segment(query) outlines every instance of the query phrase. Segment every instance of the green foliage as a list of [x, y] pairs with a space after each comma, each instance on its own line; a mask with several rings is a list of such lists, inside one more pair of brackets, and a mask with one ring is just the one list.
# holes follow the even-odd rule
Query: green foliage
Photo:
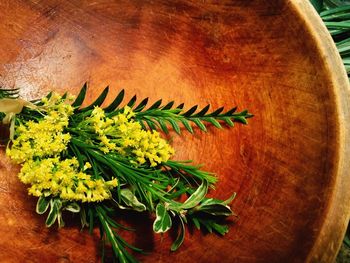
[[350, 1], [331, 0], [327, 0], [321, 1], [313, 0], [312, 3], [316, 8], [329, 31], [333, 38], [333, 39], [342, 58], [344, 66], [349, 78], [350, 76]]
[[[162, 106], [162, 100], [159, 100], [146, 109], [148, 102], [148, 98], [143, 99], [139, 104], [136, 104], [137, 98], [135, 94], [126, 105], [131, 107], [136, 114], [135, 119], [139, 121], [143, 128], [147, 127], [152, 130], [160, 130], [165, 133], [169, 133], [169, 126], [177, 133], [180, 134], [181, 130], [180, 124], [182, 124], [185, 129], [191, 133], [194, 133], [192, 126], [193, 124], [203, 131], [207, 131], [207, 125], [210, 124], [217, 128], [222, 128], [220, 123], [224, 123], [232, 127], [234, 126], [234, 122], [239, 122], [243, 124], [248, 124], [247, 119], [254, 116], [246, 110], [240, 112], [236, 112], [237, 106], [225, 112], [224, 111], [224, 107], [219, 108], [209, 113], [210, 105], [205, 106], [202, 110], [197, 111], [198, 107], [197, 104], [186, 111], [183, 110], [184, 104], [174, 107], [175, 102], [172, 101]], [[86, 107], [80, 108], [84, 101], [87, 90], [87, 84], [84, 85], [72, 106], [76, 107], [76, 112], [88, 114], [93, 107], [102, 105], [108, 93], [109, 87], [105, 88], [96, 100], [90, 105]], [[110, 117], [119, 113], [123, 107], [120, 107], [124, 99], [125, 91], [121, 90], [110, 105], [104, 108], [105, 112], [108, 112], [107, 116]]]
[[164, 204], [160, 203], [159, 203], [156, 208], [156, 218], [153, 225], [153, 229], [155, 233], [164, 233], [170, 229], [172, 225], [172, 221], [170, 216]]
[[4, 89], [0, 87], [0, 99], [7, 98], [13, 99], [18, 98], [19, 94], [19, 90], [18, 88], [16, 89]]
[[[100, 151], [98, 146], [91, 143], [92, 134], [86, 134], [81, 130], [74, 130], [67, 154], [71, 157], [76, 157], [83, 168], [84, 163], [88, 161], [92, 164], [94, 176], [108, 180], [113, 177], [118, 178], [119, 184], [113, 193], [113, 202], [105, 202], [96, 209], [90, 209], [84, 205], [81, 210], [84, 215], [82, 219], [82, 226], [89, 225], [90, 229], [98, 222], [102, 239], [111, 243], [116, 257], [122, 262], [133, 262], [132, 256], [128, 253], [128, 249], [142, 251], [127, 244], [117, 233], [116, 229], [122, 227], [110, 218], [115, 209], [129, 209], [138, 212], [148, 211], [155, 214], [153, 229], [155, 233], [164, 233], [170, 230], [175, 222], [179, 222], [179, 233], [171, 248], [172, 252], [176, 250], [183, 244], [186, 229], [185, 224], [194, 222], [211, 232], [215, 232], [222, 235], [228, 231], [227, 226], [220, 223], [221, 219], [234, 214], [228, 205], [232, 201], [233, 197], [226, 201], [205, 198], [209, 187], [213, 187], [217, 179], [213, 174], [201, 170], [199, 166], [191, 165], [190, 161], [185, 162], [170, 160], [155, 167], [132, 165], [127, 157], [111, 153], [104, 153]], [[181, 130], [180, 123], [188, 131], [193, 133], [193, 126], [197, 126], [200, 130], [206, 131], [208, 123], [220, 129], [223, 123], [233, 127], [235, 121], [245, 124], [252, 115], [246, 111], [236, 113], [236, 107], [225, 112], [223, 107], [208, 113], [210, 106], [208, 105], [201, 110], [197, 110], [198, 106], [193, 106], [185, 112], [183, 103], [174, 108], [174, 100], [164, 105], [160, 99], [148, 107], [148, 97], [137, 103], [137, 97], [133, 96], [130, 100], [123, 103], [125, 93], [123, 89], [108, 106], [104, 107], [107, 116], [111, 117], [121, 112], [125, 105], [132, 107], [135, 114], [135, 118], [145, 129], [158, 130], [168, 133], [170, 127], [179, 134]], [[94, 107], [102, 105], [108, 93], [108, 86], [93, 103], [86, 107], [82, 107], [87, 91], [87, 84], [85, 84], [73, 104], [76, 113], [70, 118], [73, 126], [91, 114]], [[183, 195], [187, 195], [186, 201], [182, 203], [177, 200]]]
[[[310, 0], [315, 7], [328, 29], [333, 38], [340, 55], [342, 57], [343, 63], [350, 80], [350, 1], [332, 0]], [[350, 226], [349, 226], [344, 239], [342, 249], [338, 255], [337, 262], [348, 262], [350, 247]]]
[[[119, 262], [137, 262], [129, 251], [134, 251], [142, 253], [141, 249], [132, 246], [119, 235], [118, 230], [122, 229], [132, 231], [113, 219], [120, 209], [132, 210], [136, 212], [147, 212], [155, 216], [153, 227], [154, 233], [164, 233], [170, 230], [174, 225], [178, 226], [178, 234], [170, 249], [175, 252], [185, 240], [186, 223], [222, 235], [229, 230], [223, 219], [234, 214], [229, 206], [235, 195], [225, 201], [206, 197], [209, 188], [214, 188], [217, 178], [211, 173], [201, 170], [201, 165], [194, 165], [189, 161], [168, 160], [151, 167], [149, 163], [138, 164], [128, 155], [122, 155], [115, 151], [103, 152], [100, 146], [95, 133], [91, 133], [89, 129], [83, 129], [78, 125], [90, 116], [95, 106], [102, 106], [108, 94], [109, 88], [105, 88], [95, 101], [86, 107], [82, 107], [87, 93], [87, 84], [84, 84], [72, 106], [74, 106], [74, 114], [69, 117], [69, 126], [65, 129], [72, 136], [66, 150], [61, 153], [61, 158], [77, 158], [80, 169], [84, 171], [84, 166], [88, 161], [92, 167], [89, 171], [91, 177], [108, 181], [114, 178], [118, 178], [118, 185], [111, 190], [111, 199], [98, 203], [79, 203], [60, 199], [53, 196], [39, 198], [36, 209], [37, 213], [42, 214], [47, 213], [46, 226], [51, 227], [57, 222], [59, 227], [65, 226], [62, 217], [63, 212], [79, 213], [82, 228], [88, 227], [91, 234], [95, 226], [99, 227], [102, 245], [102, 260], [104, 260], [104, 248], [106, 244], [110, 244], [113, 250], [114, 256]], [[180, 135], [182, 128], [193, 134], [196, 127], [203, 131], [207, 130], [208, 124], [220, 129], [223, 125], [234, 126], [235, 122], [247, 124], [247, 119], [253, 116], [246, 110], [237, 113], [235, 107], [225, 112], [223, 107], [210, 111], [209, 104], [200, 110], [196, 105], [184, 111], [184, 103], [176, 106], [174, 100], [164, 105], [161, 99], [149, 106], [147, 97], [139, 102], [135, 95], [128, 101], [124, 102], [125, 91], [121, 90], [111, 103], [103, 108], [107, 118], [112, 117], [124, 111], [126, 105], [133, 108], [134, 118], [144, 129], [157, 130], [168, 133], [171, 128]], [[16, 117], [16, 122], [37, 121], [44, 117], [34, 109], [26, 108]], [[37, 100], [35, 104], [41, 106], [41, 101]], [[51, 93], [46, 96], [50, 98]]]

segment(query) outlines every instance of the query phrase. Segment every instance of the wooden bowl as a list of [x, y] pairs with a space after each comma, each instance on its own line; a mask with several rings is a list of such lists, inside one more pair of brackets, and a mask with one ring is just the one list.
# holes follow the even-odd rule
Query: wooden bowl
[[[206, 134], [196, 130], [195, 137], [187, 134], [174, 138], [173, 144], [177, 151], [176, 159], [193, 159], [198, 163], [205, 163], [205, 169], [218, 174], [219, 182], [213, 196], [227, 198], [234, 190], [238, 195], [232, 207], [239, 216], [236, 223], [231, 224], [229, 233], [224, 238], [195, 231], [187, 236], [184, 244], [176, 254], [169, 251], [172, 236], [152, 235], [152, 219], [146, 216], [132, 217], [129, 222], [140, 232], [126, 235], [129, 241], [146, 249], [150, 254], [136, 256], [143, 262], [332, 262], [341, 243], [349, 216], [349, 104], [349, 86], [339, 57], [328, 33], [308, 1], [298, 0], [269, 0], [191, 1], [182, 0], [128, 1], [23, 1], [0, 1], [0, 75], [2, 87], [21, 87], [21, 95], [28, 99], [38, 98], [51, 90], [77, 92], [85, 81], [90, 81], [89, 102], [106, 86], [110, 84], [111, 90], [108, 101], [112, 100], [121, 88], [126, 88], [127, 97], [137, 94], [139, 98], [148, 97], [153, 101], [160, 98], [204, 106], [209, 102], [213, 107], [238, 105], [240, 109], [248, 109], [256, 115], [247, 126], [239, 125], [232, 129], [210, 130]], [[97, 262], [99, 257], [98, 236], [80, 230], [78, 222], [72, 222], [64, 229], [45, 229], [44, 218], [35, 214], [35, 198], [27, 196], [26, 190], [16, 177], [19, 167], [11, 164], [2, 151], [0, 162], [0, 256], [1, 262]]]

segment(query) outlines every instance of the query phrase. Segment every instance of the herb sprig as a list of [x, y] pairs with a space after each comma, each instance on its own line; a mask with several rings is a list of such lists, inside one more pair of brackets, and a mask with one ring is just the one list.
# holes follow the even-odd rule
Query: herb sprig
[[[173, 101], [162, 106], [162, 99], [147, 107], [148, 97], [137, 104], [136, 95], [122, 107], [125, 93], [123, 89], [107, 107], [101, 108], [108, 94], [109, 88], [105, 88], [95, 101], [86, 107], [82, 107], [86, 96], [87, 84], [85, 84], [76, 98], [69, 106], [65, 104], [70, 98], [70, 94], [59, 95], [51, 93], [41, 100], [32, 101], [35, 107], [24, 107], [21, 113], [17, 114], [13, 119], [16, 127], [13, 145], [8, 148], [9, 156], [23, 165], [19, 178], [25, 183], [34, 182], [29, 192], [38, 197], [36, 212], [40, 214], [47, 213], [46, 226], [51, 227], [57, 221], [59, 228], [64, 226], [62, 215], [63, 211], [80, 214], [82, 228], [88, 227], [91, 234], [95, 226], [99, 226], [102, 245], [110, 244], [115, 258], [120, 262], [137, 262], [131, 252], [143, 253], [142, 249], [134, 247], [122, 238], [119, 233], [120, 229], [130, 230], [117, 222], [114, 217], [119, 209], [132, 210], [138, 212], [147, 212], [154, 215], [153, 232], [162, 234], [170, 230], [176, 222], [179, 226], [177, 236], [170, 249], [175, 252], [184, 241], [186, 233], [186, 224], [192, 224], [197, 228], [223, 235], [229, 231], [224, 219], [234, 214], [230, 207], [234, 194], [225, 201], [207, 197], [208, 190], [214, 187], [217, 180], [214, 174], [201, 170], [201, 166], [194, 165], [189, 161], [169, 160], [173, 150], [159, 135], [157, 131], [168, 133], [170, 128], [180, 135], [181, 130], [180, 125], [192, 134], [195, 126], [206, 132], [208, 124], [221, 129], [223, 123], [233, 127], [235, 122], [247, 124], [247, 119], [254, 116], [245, 110], [236, 114], [236, 107], [225, 112], [223, 107], [209, 113], [209, 105], [200, 110], [195, 105], [185, 112], [183, 103], [176, 107]], [[45, 134], [43, 142], [33, 142], [23, 131], [31, 133], [30, 129], [39, 129], [46, 124], [55, 134]], [[66, 148], [62, 151], [46, 149], [44, 144], [52, 139], [61, 149], [66, 143]], [[47, 169], [52, 176], [52, 180], [39, 183], [40, 171]], [[31, 145], [22, 151], [19, 145], [25, 144], [28, 139]], [[23, 151], [30, 151], [31, 157], [23, 156]], [[76, 179], [61, 175], [61, 170]], [[31, 151], [40, 143], [41, 147], [38, 151]], [[105, 256], [104, 248], [101, 255], [103, 260]], [[38, 169], [38, 176], [33, 169]]]

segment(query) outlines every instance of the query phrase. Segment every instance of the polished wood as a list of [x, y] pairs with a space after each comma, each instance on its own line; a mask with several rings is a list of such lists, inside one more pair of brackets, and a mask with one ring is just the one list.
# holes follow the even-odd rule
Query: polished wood
[[[214, 107], [239, 105], [239, 110], [247, 108], [255, 115], [248, 126], [238, 125], [232, 129], [210, 129], [206, 134], [196, 129], [195, 135], [173, 136], [173, 144], [176, 149], [176, 159], [193, 159], [198, 163], [205, 163], [205, 169], [217, 173], [219, 182], [212, 196], [225, 198], [235, 191], [238, 195], [232, 206], [239, 218], [230, 224], [230, 232], [224, 238], [192, 231], [187, 235], [183, 246], [175, 254], [168, 251], [174, 235], [152, 235], [152, 217], [145, 215], [135, 216], [117, 215], [136, 229], [136, 233], [121, 233], [129, 241], [151, 253], [146, 255], [135, 255], [144, 262], [331, 262], [336, 255], [349, 218], [349, 116], [349, 86], [339, 57], [328, 33], [308, 1], [296, 0], [269, 0], [191, 1], [182, 0], [126, 1], [1, 0], [0, 5], [0, 85], [9, 88], [14, 87], [21, 88], [21, 97], [28, 99], [38, 98], [51, 90], [77, 92], [85, 81], [89, 81], [89, 103], [107, 85], [111, 86], [108, 102], [124, 87], [129, 98], [136, 93], [139, 98], [150, 97], [153, 102], [159, 98], [203, 106], [209, 103]], [[80, 231], [79, 221], [66, 215], [67, 227], [59, 230], [44, 228], [44, 217], [35, 214], [35, 199], [27, 196], [26, 190], [16, 177], [19, 167], [12, 164], [1, 150], [0, 167], [0, 262], [97, 262], [99, 247], [98, 232], [91, 236], [85, 231]]]

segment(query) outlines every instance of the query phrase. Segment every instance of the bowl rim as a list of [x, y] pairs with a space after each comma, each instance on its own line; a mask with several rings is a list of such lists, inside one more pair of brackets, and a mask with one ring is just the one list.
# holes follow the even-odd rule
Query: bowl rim
[[331, 94], [335, 107], [335, 116], [334, 125], [336, 138], [335, 141], [336, 148], [334, 162], [334, 171], [332, 177], [330, 188], [330, 198], [326, 206], [324, 217], [312, 248], [307, 257], [305, 262], [334, 262], [343, 240], [350, 217], [350, 160], [348, 160], [350, 155], [350, 84], [339, 53], [332, 38], [322, 20], [310, 2], [303, 0], [288, 0], [287, 3], [303, 23], [305, 28], [313, 39], [320, 57], [323, 59], [327, 77], [332, 86], [329, 90], [334, 93]]

